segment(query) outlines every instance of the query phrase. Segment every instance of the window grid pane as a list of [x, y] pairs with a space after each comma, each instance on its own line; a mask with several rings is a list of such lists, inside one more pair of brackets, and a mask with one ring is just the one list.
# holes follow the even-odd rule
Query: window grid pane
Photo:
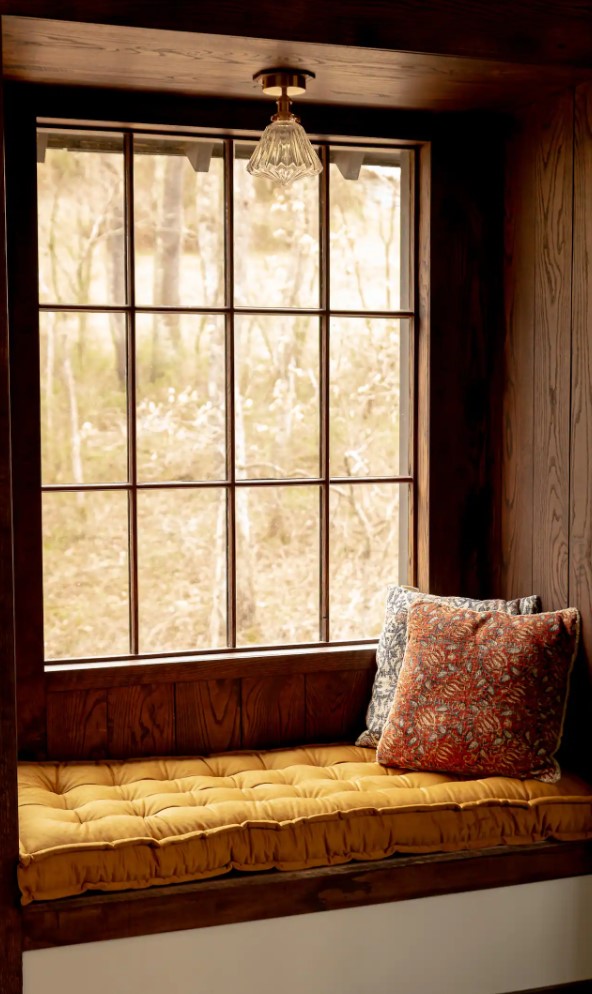
[[[245, 535], [240, 533], [239, 557], [237, 562], [237, 535], [243, 525], [237, 522], [237, 515], [243, 517], [248, 493], [251, 502], [261, 508], [274, 506], [273, 493], [284, 492], [288, 499], [287, 508], [297, 506], [306, 489], [311, 493], [316, 490], [319, 496], [313, 501], [318, 507], [318, 515], [308, 508], [303, 520], [317, 535], [315, 555], [318, 581], [313, 581], [311, 595], [318, 603], [318, 631], [314, 632], [307, 621], [301, 630], [311, 644], [322, 644], [330, 641], [363, 641], [376, 635], [376, 631], [359, 631], [339, 619], [339, 614], [350, 613], [351, 604], [344, 608], [344, 581], [347, 589], [348, 580], [343, 568], [335, 566], [340, 541], [351, 560], [355, 557], [346, 534], [349, 519], [356, 519], [358, 528], [363, 528], [364, 509], [361, 514], [354, 504], [366, 501], [373, 492], [380, 493], [378, 504], [387, 504], [385, 494], [393, 488], [398, 493], [396, 521], [391, 521], [387, 545], [399, 550], [405, 561], [388, 576], [388, 566], [384, 566], [385, 550], [375, 549], [382, 562], [381, 578], [390, 582], [407, 580], [408, 547], [413, 545], [407, 529], [412, 516], [414, 495], [412, 456], [414, 448], [412, 434], [413, 390], [412, 360], [414, 348], [413, 310], [372, 310], [363, 303], [356, 308], [331, 311], [331, 224], [339, 207], [330, 205], [336, 157], [329, 143], [320, 143], [320, 154], [325, 168], [318, 180], [318, 282], [319, 302], [316, 308], [313, 301], [302, 308], [276, 306], [275, 310], [241, 305], [245, 292], [243, 288], [235, 298], [235, 241], [234, 218], [235, 196], [235, 149], [238, 143], [244, 150], [244, 143], [230, 138], [223, 140], [224, 236], [224, 303], [220, 307], [186, 306], [187, 300], [181, 299], [174, 310], [149, 305], [137, 306], [136, 278], [138, 269], [135, 247], [136, 226], [134, 213], [138, 200], [134, 179], [134, 138], [131, 131], [125, 131], [123, 136], [124, 184], [124, 229], [122, 241], [125, 247], [125, 303], [78, 304], [75, 309], [81, 312], [88, 311], [90, 319], [105, 312], [119, 313], [126, 324], [127, 351], [125, 357], [127, 388], [127, 418], [128, 482], [115, 486], [77, 486], [49, 478], [44, 482], [43, 491], [70, 492], [72, 496], [90, 490], [106, 493], [122, 489], [128, 492], [128, 534], [125, 554], [128, 572], [131, 656], [213, 651], [225, 645], [228, 649], [256, 646], [263, 649], [283, 644], [297, 644], [300, 640], [293, 624], [281, 624], [273, 630], [273, 619], [267, 639], [264, 624], [256, 633], [246, 630], [239, 618], [239, 636], [237, 640], [237, 611], [242, 616], [245, 612], [244, 591], [248, 585], [244, 577], [244, 563]], [[201, 426], [206, 434], [213, 429], [208, 417], [213, 418], [222, 434], [217, 445], [221, 458], [212, 469], [211, 481], [207, 469], [193, 473], [180, 462], [179, 469], [166, 479], [158, 470], [153, 479], [149, 469], [142, 469], [143, 480], [138, 478], [138, 403], [150, 406], [150, 398], [138, 397], [138, 368], [144, 369], [143, 378], [146, 374], [144, 354], [138, 367], [138, 328], [143, 329], [140, 347], [149, 334], [148, 328], [178, 329], [185, 326], [183, 322], [197, 322], [205, 329], [209, 320], [218, 326], [224, 314], [224, 386], [220, 381], [215, 400], [209, 408], [207, 403], [196, 404], [188, 416], [196, 447], [199, 443]], [[217, 617], [215, 645], [203, 637], [197, 639], [190, 635], [177, 634], [171, 639], [152, 639], [153, 645], [140, 643], [140, 617], [149, 617], [150, 608], [142, 605], [138, 581], [138, 561], [150, 561], [151, 557], [141, 550], [142, 534], [138, 537], [138, 521], [139, 505], [152, 492], [152, 506], [168, 507], [175, 488], [190, 501], [190, 490], [194, 495], [195, 506], [215, 497], [214, 488], [221, 485], [227, 499], [216, 503], [217, 510], [207, 528], [215, 535], [225, 534], [226, 543], [226, 577], [221, 584], [219, 564], [215, 569], [217, 595], [212, 600]], [[334, 394], [337, 372], [332, 366], [331, 328], [334, 322], [336, 328], [352, 328], [357, 325], [372, 329], [397, 326], [400, 396], [397, 403], [398, 437], [395, 441], [399, 458], [379, 459], [375, 456], [364, 464], [363, 456], [357, 464], [357, 472], [350, 458], [347, 439], [333, 447], [336, 454], [332, 458], [331, 447], [333, 428], [331, 421], [331, 398]], [[285, 444], [278, 451], [276, 443], [270, 450], [264, 438], [262, 448], [257, 436], [271, 433], [273, 426], [265, 420], [264, 411], [258, 416], [241, 414], [241, 409], [250, 398], [239, 381], [237, 337], [245, 321], [273, 331], [272, 313], [276, 313], [275, 328], [282, 321], [293, 327], [318, 325], [318, 353], [313, 365], [304, 368], [290, 359], [288, 372], [284, 379], [274, 379], [273, 369], [266, 389], [271, 390], [270, 403], [275, 403], [277, 420], [302, 416], [297, 385], [298, 378], [308, 377], [311, 384], [317, 378], [318, 404], [315, 419], [318, 426], [318, 438], [314, 440], [314, 425], [307, 429], [305, 424], [302, 436], [309, 450], [311, 444], [317, 451], [316, 460], [296, 458], [302, 465], [289, 466], [290, 459]], [[408, 245], [401, 247], [401, 282], [404, 259], [413, 257], [413, 219], [409, 220], [412, 204], [406, 204]], [[289, 518], [285, 509], [268, 533], [281, 543], [286, 539]], [[45, 301], [41, 306], [42, 311], [73, 311], [76, 305], [57, 304]], [[369, 424], [362, 435], [362, 448], [372, 447], [373, 428]], [[361, 381], [356, 396], [357, 409], [364, 411], [363, 385]], [[406, 158], [406, 170], [413, 169], [413, 151], [406, 150], [399, 155]], [[338, 503], [348, 505], [349, 518], [335, 511]], [[195, 399], [189, 385], [186, 397], [181, 388], [180, 405], [187, 403], [187, 397]], [[348, 180], [339, 177], [339, 189], [349, 195]], [[407, 300], [407, 290], [401, 286], [401, 295], [396, 295], [396, 303]], [[352, 369], [355, 365], [355, 349], [352, 345], [349, 361]], [[51, 653], [52, 657], [67, 660], [72, 654]], [[237, 574], [242, 592], [237, 606]], [[162, 426], [156, 416], [154, 420], [155, 431], [159, 431]], [[282, 461], [269, 455], [279, 452], [285, 457]], [[379, 532], [381, 528], [380, 521], [374, 521], [372, 527]], [[253, 470], [249, 461], [260, 459], [258, 466]], [[344, 381], [342, 393], [353, 387]], [[220, 623], [225, 630], [224, 638], [220, 641]], [[397, 219], [402, 214], [401, 202], [397, 206]], [[209, 625], [201, 621], [202, 636]], [[222, 611], [219, 599], [221, 593], [225, 604]], [[335, 591], [331, 590], [331, 576], [336, 584]], [[339, 245], [343, 244], [344, 235], [341, 230]], [[414, 299], [413, 291], [409, 287], [409, 299]], [[386, 385], [384, 389], [383, 407], [386, 403]], [[166, 522], [160, 521], [158, 527], [166, 527]], [[389, 307], [392, 298], [387, 297], [385, 301]], [[277, 341], [272, 342], [274, 349], [279, 348]], [[342, 303], [338, 292], [335, 302]], [[159, 463], [157, 451], [153, 462]], [[348, 495], [347, 500], [342, 496], [345, 490]], [[314, 461], [320, 469], [314, 471]], [[376, 604], [370, 613], [376, 614]], [[309, 573], [312, 564], [307, 560]], [[248, 438], [244, 438], [245, 425]], [[221, 471], [225, 466], [225, 479]], [[158, 564], [162, 570], [164, 560]], [[177, 428], [183, 435], [183, 427]], [[344, 303], [346, 298], [340, 290]], [[380, 356], [375, 364], [380, 365]], [[310, 604], [306, 611], [309, 617]]]

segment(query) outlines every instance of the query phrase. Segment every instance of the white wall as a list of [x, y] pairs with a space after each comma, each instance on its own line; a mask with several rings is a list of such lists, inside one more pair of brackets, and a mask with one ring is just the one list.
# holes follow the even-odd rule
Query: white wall
[[29, 952], [24, 955], [24, 994], [311, 994], [496, 994], [592, 977], [592, 876], [380, 905]]

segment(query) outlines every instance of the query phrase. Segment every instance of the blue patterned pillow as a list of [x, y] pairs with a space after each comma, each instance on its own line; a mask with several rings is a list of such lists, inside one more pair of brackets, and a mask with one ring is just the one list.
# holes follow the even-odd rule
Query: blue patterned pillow
[[371, 697], [366, 716], [366, 730], [357, 738], [356, 745], [376, 748], [389, 714], [397, 684], [406, 648], [408, 607], [417, 597], [445, 604], [455, 608], [464, 608], [476, 611], [500, 611], [509, 615], [535, 614], [541, 611], [540, 598], [535, 595], [508, 601], [498, 599], [478, 600], [461, 597], [444, 597], [423, 594], [411, 588], [394, 585], [387, 588], [387, 600], [384, 626], [378, 643], [376, 657], [377, 669]]

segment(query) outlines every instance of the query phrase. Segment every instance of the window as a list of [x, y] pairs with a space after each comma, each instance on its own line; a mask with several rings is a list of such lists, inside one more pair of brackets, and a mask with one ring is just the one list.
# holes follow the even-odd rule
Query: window
[[46, 660], [108, 659], [361, 641], [375, 639], [381, 627], [386, 583], [413, 581], [414, 411], [413, 150], [316, 143], [325, 167], [321, 175], [282, 190], [245, 172], [254, 143], [238, 139], [71, 128], [38, 129], [38, 174], [44, 634]]

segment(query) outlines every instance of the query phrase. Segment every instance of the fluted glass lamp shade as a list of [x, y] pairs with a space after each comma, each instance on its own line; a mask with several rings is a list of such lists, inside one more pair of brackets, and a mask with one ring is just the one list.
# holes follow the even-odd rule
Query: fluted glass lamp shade
[[288, 119], [272, 119], [272, 123], [267, 126], [247, 166], [248, 172], [254, 176], [262, 176], [273, 180], [285, 186], [304, 176], [313, 176], [321, 172], [322, 166], [320, 161], [297, 118], [291, 113]]
[[247, 166], [248, 171], [252, 176], [269, 178], [285, 186], [304, 176], [314, 176], [322, 171], [322, 165], [298, 119], [291, 111], [291, 96], [305, 93], [307, 80], [314, 79], [314, 74], [306, 70], [284, 68], [263, 70], [255, 74], [254, 80], [261, 84], [264, 93], [277, 99], [277, 112], [265, 130]]

